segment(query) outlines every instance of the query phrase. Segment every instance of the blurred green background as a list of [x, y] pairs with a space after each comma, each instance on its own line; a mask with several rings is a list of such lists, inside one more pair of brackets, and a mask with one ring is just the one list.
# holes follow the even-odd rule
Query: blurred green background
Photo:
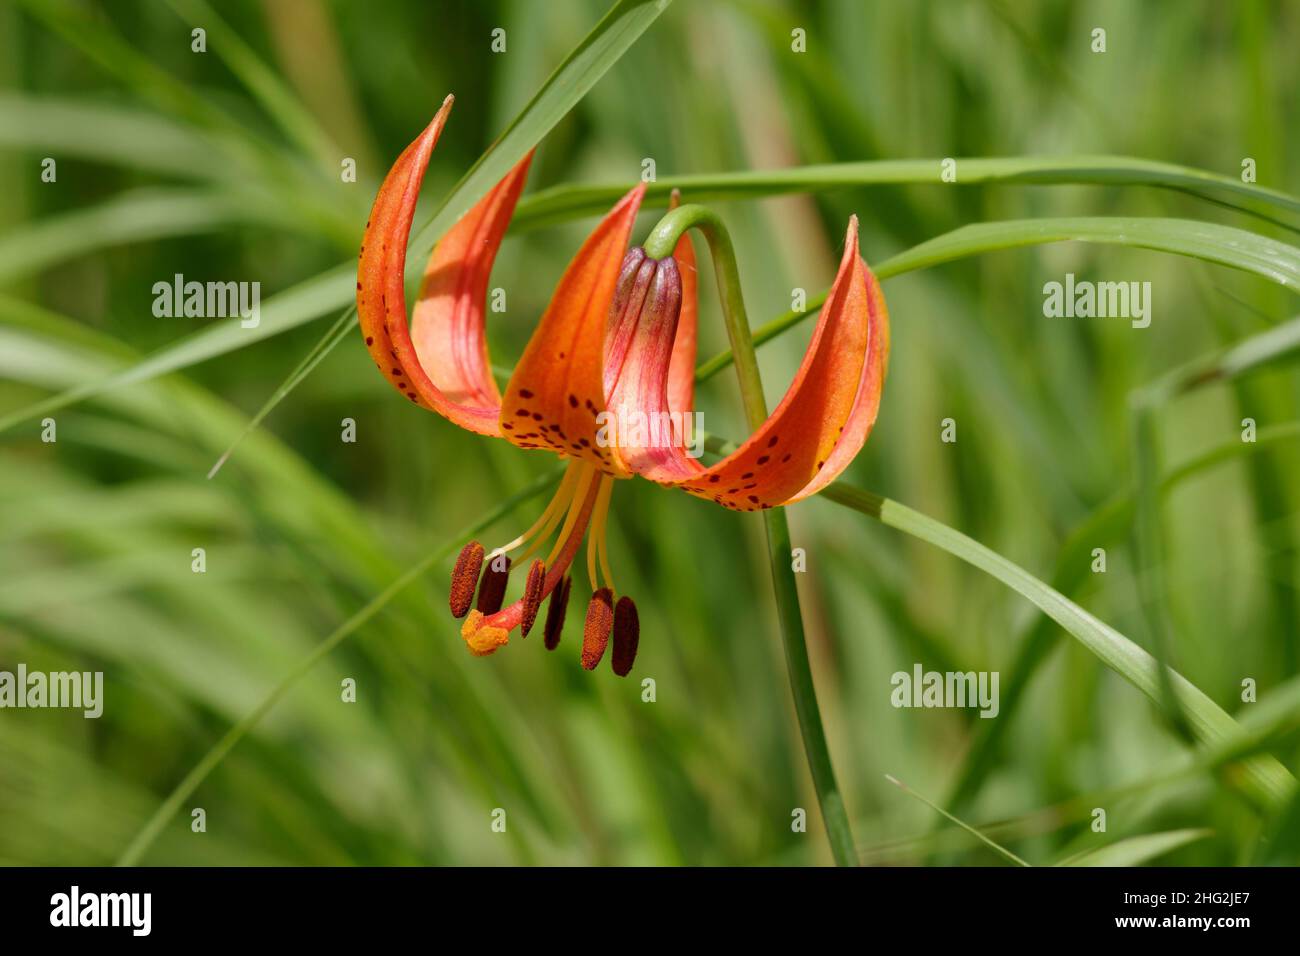
[[[57, 443], [42, 442], [39, 414], [0, 431], [0, 668], [103, 670], [105, 712], [0, 711], [0, 863], [111, 864], [185, 775], [325, 637], [409, 567], [554, 464], [549, 457], [478, 439], [398, 398], [350, 334], [207, 481], [208, 468], [338, 317], [332, 305], [314, 322], [153, 380], [125, 384], [56, 410]], [[787, 686], [760, 521], [637, 481], [618, 485], [611, 514], [611, 561], [642, 617], [641, 652], [631, 680], [579, 669], [580, 603], [556, 655], [526, 640], [487, 660], [470, 659], [446, 610], [447, 557], [304, 675], [190, 795], [141, 858], [152, 864], [815, 864], [829, 862]], [[263, 301], [297, 286], [305, 308], [343, 284], [380, 178], [450, 91], [458, 101], [423, 185], [426, 203], [444, 195], [605, 12], [606, 3], [229, 0], [215, 13], [201, 3], [28, 0], [0, 4], [0, 418], [64, 390], [118, 373], [212, 321], [152, 316], [152, 284], [172, 278], [261, 281]], [[1234, 176], [1251, 156], [1262, 185], [1300, 192], [1300, 3], [734, 2], [676, 2], [541, 144], [528, 186], [635, 181], [650, 156], [659, 176], [880, 158], [1109, 153], [1160, 159]], [[1296, 298], [1257, 278], [1158, 252], [1072, 243], [1001, 252], [888, 281], [893, 356], [878, 428], [846, 477], [936, 517], [1048, 580], [1072, 528], [1131, 481], [1130, 396], [1166, 370], [1291, 317]], [[913, 668], [1000, 671], [1004, 689], [1037, 612], [1016, 594], [944, 553], [815, 499], [790, 509], [795, 544], [809, 554], [801, 596], [828, 739], [865, 864], [989, 864], [997, 855], [885, 781], [885, 773], [947, 805], [984, 723], [971, 711], [893, 709], [889, 675]], [[957, 811], [1032, 862], [1048, 863], [1123, 837], [1189, 828], [1211, 831], [1159, 858], [1166, 863], [1235, 864], [1258, 859], [1260, 837], [1276, 826], [1207, 773], [1159, 782], [1187, 751], [1146, 699], [1053, 626], [1044, 659]], [[1248, 676], [1265, 696], [1300, 667], [1300, 451], [1291, 440], [1195, 476], [1161, 500], [1173, 659], [1187, 677], [1233, 714]], [[864, 256], [873, 263], [964, 223], [1044, 215], [1192, 216], [1295, 241], [1294, 233], [1176, 192], [1131, 186], [952, 186], [935, 183], [725, 203], [755, 324], [789, 310], [793, 288], [819, 293], [832, 279], [849, 214], [862, 218]], [[1300, 419], [1300, 377], [1283, 368], [1200, 391], [1161, 412], [1161, 457], [1172, 464], [1235, 438], [1246, 415], [1271, 428]], [[509, 304], [489, 325], [494, 362], [511, 365], [590, 220], [510, 237], [493, 273]], [[1152, 282], [1155, 320], [1140, 332], [1122, 320], [1044, 319], [1041, 287], [1070, 271], [1080, 279]], [[1140, 644], [1151, 646], [1128, 543], [1111, 540], [1105, 575], [1083, 574], [1071, 597]], [[736, 439], [745, 433], [732, 379], [723, 373], [700, 391], [707, 429]], [[759, 352], [771, 404], [780, 396], [808, 341], [806, 324]], [[726, 346], [710, 275], [704, 269], [701, 358]], [[498, 543], [528, 526], [546, 498], [522, 503], [482, 537]], [[257, 95], [262, 68], [290, 102]], [[938, 441], [943, 417], [958, 421], [957, 444]], [[208, 53], [191, 52], [192, 27], [207, 28]], [[1092, 807], [1107, 808], [1107, 834], [1090, 830]], [[340, 181], [341, 157], [356, 159], [357, 183]], [[791, 811], [808, 809], [808, 833], [791, 832]], [[1106, 54], [1089, 50], [1095, 26], [1107, 29]], [[57, 159], [57, 182], [41, 182], [42, 158]], [[344, 677], [357, 680], [356, 704], [339, 700]], [[342, 419], [357, 421], [357, 443], [340, 442]], [[658, 700], [644, 704], [639, 679], [654, 677]], [[191, 573], [194, 547], [206, 548], [207, 573]], [[807, 30], [807, 53], [791, 52], [793, 28]], [[192, 808], [206, 810], [207, 832], [191, 832]], [[507, 810], [507, 833], [490, 829], [494, 808]], [[496, 27], [506, 29], [506, 53], [489, 48]], [[1278, 753], [1295, 770], [1294, 742]]]

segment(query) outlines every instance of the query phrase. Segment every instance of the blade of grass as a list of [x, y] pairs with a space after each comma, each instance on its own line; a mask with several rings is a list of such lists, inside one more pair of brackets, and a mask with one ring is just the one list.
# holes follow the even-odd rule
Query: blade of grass
[[[1292, 361], [1300, 352], [1300, 316], [1179, 367], [1148, 387], [1160, 396], [1175, 396], [1214, 383], [1224, 383]], [[1055, 641], [1050, 618], [1040, 618], [1021, 643], [1002, 701], [1002, 720], [982, 724], [955, 782], [947, 803], [959, 809], [972, 798], [991, 769], [1000, 743], [1025, 690]], [[1059, 556], [1052, 579], [1053, 586], [1064, 593], [1072, 593], [1086, 577], [1088, 551], [1118, 539], [1133, 523], [1134, 489], [1119, 492], [1080, 523], [1069, 536]], [[1229, 440], [1196, 455], [1164, 473], [1159, 482], [1159, 495], [1166, 495], [1183, 482], [1215, 466], [1300, 438], [1300, 421], [1262, 428], [1253, 443]]]
[[[346, 303], [355, 291], [355, 265], [348, 263], [337, 269], [317, 276], [268, 299], [261, 308], [261, 321], [256, 328], [243, 328], [238, 319], [224, 320], [190, 335], [153, 353], [131, 366], [106, 378], [87, 382], [0, 417], [0, 432], [98, 394], [180, 370], [260, 341], [310, 321]], [[4, 314], [5, 303], [0, 299], [0, 316]]]
[[[1081, 217], [999, 221], [967, 225], [922, 243], [877, 264], [872, 270], [881, 281], [913, 271], [983, 253], [1063, 241], [1078, 241], [1138, 247], [1192, 257], [1261, 276], [1300, 293], [1300, 249], [1253, 233], [1212, 223], [1166, 218]], [[813, 315], [825, 301], [825, 292], [809, 299], [804, 311], [788, 311], [753, 331], [753, 342], [759, 346]], [[708, 379], [731, 363], [730, 352], [724, 351], [697, 366], [697, 383]]]
[[1160, 516], [1157, 414], [1175, 398], [1210, 383], [1236, 380], [1249, 372], [1286, 362], [1300, 352], [1300, 319], [1293, 319], [1208, 357], [1188, 363], [1148, 386], [1135, 390], [1130, 396], [1131, 439], [1135, 479], [1133, 540], [1138, 588], [1160, 670], [1164, 708], [1175, 730], [1190, 741], [1193, 737], [1167, 675], [1173, 647], [1173, 630], [1167, 610], [1167, 585], [1164, 574], [1163, 539]]
[[[1300, 198], [1207, 171], [1148, 160], [1117, 156], [957, 158], [957, 185], [996, 184], [1047, 185], [1143, 185], [1182, 189], [1199, 196], [1235, 197], [1272, 210], [1300, 215]], [[793, 167], [785, 169], [729, 172], [661, 178], [647, 186], [646, 205], [666, 205], [672, 191], [677, 188], [694, 203], [762, 198], [793, 193], [814, 193], [877, 185], [941, 184], [941, 159], [930, 159], [865, 161]], [[511, 229], [523, 232], [603, 212], [629, 188], [628, 184], [560, 185], [536, 193], [520, 202]]]
[[1182, 829], [1158, 833], [1141, 835], [1116, 841], [1106, 846], [1084, 852], [1056, 863], [1055, 866], [1088, 867], [1126, 867], [1138, 865], [1182, 847], [1214, 835], [1209, 829]]
[[[1014, 722], [1013, 718], [1033, 677], [1055, 643], [1058, 634], [1050, 617], [1040, 616], [1022, 640], [1002, 691], [1000, 720], [981, 723], [946, 802], [960, 811], [971, 800], [993, 768], [1001, 742]], [[1088, 576], [1090, 549], [1119, 540], [1132, 524], [1133, 490], [1129, 489], [1118, 493], [1083, 520], [1068, 537], [1059, 554], [1051, 581], [1053, 588], [1065, 594], [1073, 593]], [[1197, 455], [1166, 472], [1161, 478], [1161, 492], [1166, 495], [1180, 484], [1215, 466], [1263, 451], [1279, 443], [1300, 440], [1300, 421], [1259, 430], [1255, 444], [1230, 440]]]
[[577, 105], [601, 77], [617, 62], [668, 6], [671, 0], [619, 0], [556, 69], [531, 100], [441, 202], [430, 221], [416, 233], [412, 242], [413, 254], [420, 257], [427, 255], [436, 241], [457, 221], [568, 113]]
[[1016, 865], [1023, 867], [1031, 867], [1029, 863], [994, 841], [981, 832], [950, 813], [912, 789], [892, 775], [886, 774], [884, 778], [907, 794], [913, 797], [978, 839], [1006, 859]]
[[185, 24], [201, 23], [208, 32], [213, 50], [288, 136], [324, 168], [334, 166], [337, 149], [322, 128], [278, 77], [205, 0], [167, 0], [168, 5]]
[[302, 224], [278, 214], [275, 208], [247, 201], [236, 195], [209, 190], [148, 188], [117, 195], [101, 204], [54, 216], [10, 230], [0, 242], [0, 285], [5, 285], [62, 261], [114, 246], [214, 232], [233, 223], [246, 223], [298, 230]]
[[213, 478], [238, 446], [292, 390], [312, 372], [316, 367], [356, 325], [356, 309], [352, 307], [343, 312], [324, 338], [306, 356], [249, 421], [218, 458], [206, 475], [209, 480]]
[[[1006, 584], [1038, 607], [1110, 668], [1160, 705], [1161, 701], [1156, 660], [1146, 651], [1053, 588], [1009, 560], [947, 525], [887, 498], [839, 481], [822, 491], [821, 496], [873, 518], [890, 527], [937, 547]], [[1196, 737], [1204, 745], [1212, 745], [1237, 733], [1237, 722], [1194, 685], [1176, 672], [1170, 675]], [[1243, 766], [1245, 789], [1263, 806], [1275, 808], [1289, 798], [1295, 787], [1295, 779], [1275, 757], [1254, 758]]]
[[240, 170], [232, 171], [226, 144], [172, 119], [147, 110], [116, 104], [6, 90], [0, 92], [0, 146], [29, 151], [46, 150], [42, 155], [75, 157], [98, 163], [118, 165], [133, 170], [192, 179], [235, 181]]
[[420, 560], [341, 624], [286, 674], [252, 711], [228, 731], [178, 784], [123, 851], [117, 862], [117, 866], [133, 866], [137, 863], [181, 806], [243, 738], [247, 736], [304, 675], [374, 617], [399, 594], [426, 574], [440, 561], [448, 557], [465, 541], [476, 536], [520, 503], [538, 495], [554, 484], [560, 472], [554, 471], [544, 475], [504, 501], [490, 512]]
[[1160, 517], [1159, 466], [1153, 406], [1148, 393], [1139, 392], [1133, 399], [1130, 406], [1131, 428], [1130, 440], [1134, 465], [1134, 518], [1131, 535], [1140, 601], [1157, 663], [1162, 708], [1172, 728], [1190, 744], [1195, 738], [1174, 688], [1172, 674], [1173, 629], [1166, 613], [1167, 584], [1165, 576], [1163, 530]]

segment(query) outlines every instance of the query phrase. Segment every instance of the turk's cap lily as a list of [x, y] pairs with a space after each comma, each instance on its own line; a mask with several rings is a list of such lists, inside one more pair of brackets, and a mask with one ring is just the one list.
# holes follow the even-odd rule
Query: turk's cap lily
[[[454, 570], [450, 604], [471, 654], [490, 655], [518, 628], [526, 636], [548, 597], [544, 644], [552, 649], [559, 640], [570, 588], [569, 569], [588, 536], [587, 573], [593, 593], [584, 629], [583, 666], [594, 669], [613, 635], [615, 672], [630, 671], [640, 633], [636, 606], [615, 592], [605, 549], [604, 528], [614, 479], [639, 476], [743, 512], [788, 504], [815, 494], [838, 476], [861, 449], [877, 417], [889, 350], [887, 310], [878, 283], [859, 254], [857, 218], [851, 218], [839, 268], [794, 381], [768, 419], [732, 453], [708, 467], [691, 455], [683, 428], [674, 428], [667, 439], [625, 422], [689, 422], [693, 399], [697, 323], [696, 264], [690, 241], [683, 235], [671, 256], [657, 261], [629, 242], [646, 186], [633, 187], [601, 220], [567, 267], [502, 394], [492, 375], [485, 330], [487, 286], [494, 260], [524, 185], [532, 155], [528, 154], [445, 234], [427, 264], [408, 324], [405, 294], [407, 242], [423, 175], [451, 108], [450, 96], [426, 129], [397, 159], [380, 189], [365, 231], [358, 272], [358, 316], [365, 344], [381, 373], [408, 399], [475, 433], [504, 439], [522, 448], [551, 450], [570, 464], [554, 498], [531, 529], [488, 555], [477, 541], [467, 545]], [[502, 608], [511, 551], [527, 547], [516, 567], [554, 537], [548, 558], [532, 562], [521, 598]], [[470, 607], [477, 586], [479, 606]]]

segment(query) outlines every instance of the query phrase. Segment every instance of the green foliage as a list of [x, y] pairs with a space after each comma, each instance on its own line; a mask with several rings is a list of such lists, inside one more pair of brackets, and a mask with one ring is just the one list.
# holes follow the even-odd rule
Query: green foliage
[[[1293, 778], [1300, 746], [1300, 445], [1295, 291], [1300, 287], [1296, 10], [1284, 5], [1264, 30], [1251, 11], [1200, 0], [1181, 5], [791, 2], [385, 3], [23, 0], [0, 11], [0, 668], [104, 670], [106, 713], [0, 712], [0, 863], [727, 864], [830, 862], [782, 657], [779, 621], [802, 623], [838, 786], [864, 862], [1300, 863], [1300, 807]], [[619, 484], [611, 514], [611, 562], [642, 616], [641, 657], [628, 682], [577, 667], [578, 609], [556, 654], [519, 639], [488, 661], [469, 658], [445, 609], [445, 573], [470, 524], [495, 543], [532, 523], [556, 463], [471, 436], [401, 400], [376, 377], [351, 320], [355, 251], [378, 180], [449, 92], [458, 100], [427, 177], [412, 253], [417, 257], [529, 148], [539, 146], [532, 179], [492, 281], [509, 290], [509, 310], [490, 325], [495, 364], [509, 368], [592, 218], [657, 161], [646, 208], [663, 207], [672, 188], [718, 210], [733, 236], [770, 406], [795, 370], [851, 212], [860, 216], [864, 254], [885, 283], [894, 332], [890, 376], [876, 432], [841, 484], [788, 512], [790, 545], [807, 550], [808, 572], [773, 588], [763, 522], [635, 481]], [[182, 271], [188, 279], [259, 279], [265, 294], [260, 324], [153, 316], [150, 288]], [[1153, 323], [1045, 317], [1042, 287], [1065, 276], [1153, 283]], [[926, 669], [1001, 672], [1001, 714], [891, 707], [891, 673]], [[701, 403], [711, 433], [746, 435], [712, 273], [702, 268]], [[933, 796], [940, 811], [900, 798], [887, 773]], [[1092, 21], [1106, 22], [1110, 51], [1089, 52]], [[206, 28], [208, 53], [190, 52], [192, 27]], [[1093, 808], [1106, 808], [1110, 833], [1088, 827]], [[339, 179], [342, 157], [357, 160], [357, 183]], [[957, 443], [939, 441], [941, 419], [956, 420]], [[357, 443], [339, 441], [342, 418], [357, 422]], [[956, 156], [956, 182], [940, 181], [942, 158]], [[58, 442], [41, 441], [44, 417], [57, 418]], [[43, 158], [57, 158], [57, 182], [41, 182]], [[205, 808], [207, 832], [190, 831], [192, 808]], [[207, 572], [190, 571], [194, 547], [206, 548]], [[806, 30], [807, 53], [791, 51], [791, 29]], [[356, 680], [356, 704], [339, 699], [343, 679]]]

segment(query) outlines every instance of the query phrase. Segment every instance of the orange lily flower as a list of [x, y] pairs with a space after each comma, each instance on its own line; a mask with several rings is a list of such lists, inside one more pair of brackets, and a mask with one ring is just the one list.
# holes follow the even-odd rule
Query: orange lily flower
[[[452, 105], [449, 96], [427, 129], [398, 157], [377, 194], [361, 250], [357, 289], [359, 321], [366, 345], [382, 374], [408, 399], [471, 431], [530, 449], [547, 449], [570, 463], [553, 499], [528, 531], [488, 553], [478, 541], [466, 544], [453, 570], [449, 602], [471, 654], [487, 656], [506, 644], [516, 627], [526, 637], [548, 597], [543, 643], [551, 650], [558, 643], [571, 586], [569, 570], [586, 538], [588, 578], [592, 589], [580, 661], [589, 671], [598, 665], [613, 635], [612, 669], [623, 677], [633, 668], [639, 634], [637, 610], [628, 596], [614, 601], [615, 587], [605, 547], [606, 520], [615, 480], [639, 475], [742, 512], [783, 505], [811, 496], [835, 479], [861, 449], [876, 419], [888, 356], [888, 316], [878, 283], [858, 253], [857, 218], [851, 219], [840, 266], [796, 378], [769, 419], [734, 452], [706, 468], [690, 449], [697, 319], [695, 260], [688, 237], [682, 236], [672, 257], [656, 261], [628, 244], [645, 186], [631, 189], [596, 226], [565, 271], [502, 396], [491, 373], [485, 331], [485, 300], [490, 271], [526, 179], [531, 152], [443, 236], [426, 267], [409, 325], [403, 287], [407, 241], [423, 175]], [[553, 541], [547, 557], [531, 562], [522, 596], [503, 608], [511, 552], [524, 548], [519, 564]]]

